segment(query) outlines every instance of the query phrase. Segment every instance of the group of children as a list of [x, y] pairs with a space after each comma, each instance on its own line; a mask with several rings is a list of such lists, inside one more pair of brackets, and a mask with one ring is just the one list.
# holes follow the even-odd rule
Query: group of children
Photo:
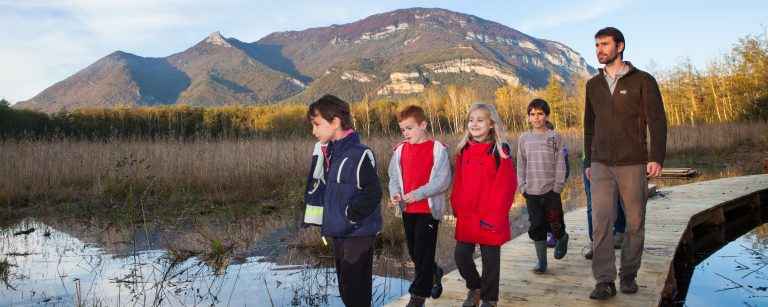
[[[537, 255], [533, 273], [545, 273], [547, 266], [547, 232], [556, 238], [554, 257], [559, 260], [566, 255], [568, 243], [560, 195], [566, 179], [566, 164], [561, 136], [547, 126], [550, 109], [546, 101], [537, 99], [529, 104], [527, 114], [533, 129], [520, 135], [517, 152], [517, 172], [513, 163], [510, 147], [505, 141], [503, 124], [494, 106], [478, 102], [469, 108], [463, 137], [456, 147], [456, 161], [450, 200], [451, 211], [456, 220], [454, 257], [460, 274], [466, 282], [468, 294], [463, 306], [495, 306], [499, 296], [500, 246], [511, 239], [509, 213], [517, 189], [525, 196], [530, 221], [529, 236], [534, 242]], [[321, 236], [331, 238], [340, 294], [345, 306], [370, 306], [372, 293], [372, 266], [375, 237], [382, 227], [381, 207], [382, 192], [371, 149], [360, 143], [360, 136], [352, 129], [349, 105], [337, 97], [326, 95], [310, 105], [307, 114], [317, 139], [305, 193], [306, 207], [303, 226], [314, 225], [321, 226]], [[390, 203], [402, 217], [409, 254], [414, 262], [414, 279], [409, 289], [411, 295], [408, 306], [423, 306], [427, 297], [438, 298], [442, 292], [441, 278], [444, 271], [434, 262], [438, 228], [447, 208], [445, 193], [451, 182], [449, 155], [445, 144], [427, 137], [428, 120], [423, 108], [413, 105], [399, 112], [398, 122], [405, 140], [394, 148], [388, 170]], [[478, 244], [482, 260], [482, 276], [477, 269], [472, 256]]]

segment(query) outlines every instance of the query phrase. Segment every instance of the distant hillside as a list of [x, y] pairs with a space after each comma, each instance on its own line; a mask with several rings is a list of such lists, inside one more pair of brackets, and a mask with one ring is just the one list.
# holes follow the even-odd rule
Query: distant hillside
[[580, 55], [565, 45], [552, 41], [534, 38], [498, 23], [473, 16], [441, 9], [412, 8], [374, 15], [354, 23], [303, 30], [273, 33], [253, 43], [246, 43], [214, 33], [187, 50], [164, 58], [146, 58], [118, 51], [103, 58], [72, 76], [55, 84], [28, 101], [18, 103], [16, 107], [38, 109], [49, 112], [67, 109], [124, 105], [164, 105], [181, 103], [201, 106], [267, 104], [280, 102], [307, 103], [327, 93], [332, 93], [350, 101], [358, 101], [365, 97], [401, 97], [418, 94], [428, 88], [452, 84], [475, 87], [484, 92], [506, 84], [519, 84], [531, 89], [543, 88], [551, 76], [567, 84], [579, 77], [586, 77], [595, 72]]

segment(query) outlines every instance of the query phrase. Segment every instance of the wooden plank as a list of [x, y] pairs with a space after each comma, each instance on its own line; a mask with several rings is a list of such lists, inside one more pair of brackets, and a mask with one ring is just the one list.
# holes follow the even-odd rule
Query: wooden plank
[[[535, 261], [535, 252], [532, 241], [524, 234], [503, 245], [501, 253], [500, 306], [657, 306], [661, 301], [663, 293], [674, 276], [670, 276], [675, 253], [679, 245], [693, 239], [688, 237], [694, 221], [716, 223], [721, 220], [722, 206], [735, 199], [746, 198], [755, 193], [768, 191], [768, 174], [723, 179], [665, 188], [665, 197], [651, 197], [647, 204], [645, 247], [642, 264], [637, 277], [639, 292], [635, 294], [619, 294], [606, 302], [590, 300], [588, 296], [594, 285], [591, 269], [591, 261], [583, 258], [580, 251], [588, 244], [586, 207], [566, 213], [565, 219], [570, 238], [568, 255], [562, 260], [553, 259], [549, 248], [548, 269], [547, 274], [535, 275], [530, 271]], [[455, 269], [443, 277], [444, 293], [438, 300], [427, 299], [426, 306], [460, 306], [466, 296], [465, 283]], [[408, 295], [390, 303], [390, 306], [405, 306], [409, 299]], [[746, 206], [756, 206], [752, 203], [760, 199], [752, 196], [749, 202], [741, 202]], [[476, 266], [481, 270], [481, 259], [476, 259]], [[616, 250], [617, 266], [620, 258], [620, 250]]]

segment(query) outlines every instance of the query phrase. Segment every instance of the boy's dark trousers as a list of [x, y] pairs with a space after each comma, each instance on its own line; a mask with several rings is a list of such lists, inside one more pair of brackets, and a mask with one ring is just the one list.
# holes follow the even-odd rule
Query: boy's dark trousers
[[439, 221], [432, 218], [431, 213], [403, 213], [402, 216], [408, 250], [415, 267], [414, 279], [409, 289], [409, 293], [422, 297], [430, 297], [436, 264], [434, 260], [435, 256], [438, 230]]
[[547, 232], [551, 231], [554, 237], [558, 239], [562, 238], [565, 233], [565, 226], [561, 198], [560, 194], [550, 191], [542, 195], [536, 195], [524, 194], [526, 201], [526, 205], [529, 216], [529, 220], [530, 224], [528, 233], [530, 238], [534, 241], [541, 241], [547, 239]]
[[480, 244], [481, 257], [482, 261], [482, 277], [479, 275], [473, 257], [474, 250], [476, 244], [457, 241], [454, 256], [456, 264], [461, 276], [465, 279], [467, 288], [471, 290], [476, 289], [481, 289], [481, 299], [487, 301], [498, 301], [500, 270], [500, 246], [485, 245]]
[[354, 307], [363, 306], [367, 307], [371, 306], [372, 298], [372, 267], [375, 236], [366, 236], [362, 237], [350, 237], [344, 238], [334, 237], [332, 241], [334, 258], [336, 269], [340, 295], [345, 306]]

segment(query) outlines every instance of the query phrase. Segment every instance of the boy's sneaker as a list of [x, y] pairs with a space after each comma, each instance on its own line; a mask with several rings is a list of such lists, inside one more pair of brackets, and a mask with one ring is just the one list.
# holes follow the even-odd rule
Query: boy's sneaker
[[547, 232], [547, 247], [551, 248], [554, 247], [555, 247], [557, 240], [556, 240], [551, 232]]
[[626, 293], [631, 294], [636, 293], [638, 290], [638, 285], [634, 277], [621, 277], [620, 280], [620, 290], [622, 293]]
[[425, 306], [425, 298], [412, 294], [411, 293], [410, 299], [406, 307], [421, 307]]
[[433, 286], [431, 290], [431, 298], [436, 299], [440, 297], [443, 291], [443, 287], [441, 283], [441, 280], [444, 273], [443, 268], [436, 266], [435, 269]]
[[[586, 259], [591, 260], [592, 260], [593, 256], [593, 244], [591, 241], [589, 244], [582, 249], [582, 253]], [[589, 250], [585, 253], [584, 254], [584, 249], [588, 249]]]
[[590, 294], [590, 299], [599, 300], [606, 300], [615, 296], [617, 292], [616, 291], [614, 282], [600, 282], [596, 284], [594, 289]]
[[497, 301], [487, 301], [483, 300], [481, 305], [479, 306], [482, 307], [496, 307], [497, 305]]
[[618, 232], [614, 234], [614, 248], [617, 249], [621, 249], [625, 236], [625, 234], [623, 233], [618, 233]]
[[480, 297], [481, 293], [480, 289], [475, 289], [473, 290], [469, 290], [467, 295], [467, 299], [463, 303], [462, 307], [476, 307], [480, 301]]

